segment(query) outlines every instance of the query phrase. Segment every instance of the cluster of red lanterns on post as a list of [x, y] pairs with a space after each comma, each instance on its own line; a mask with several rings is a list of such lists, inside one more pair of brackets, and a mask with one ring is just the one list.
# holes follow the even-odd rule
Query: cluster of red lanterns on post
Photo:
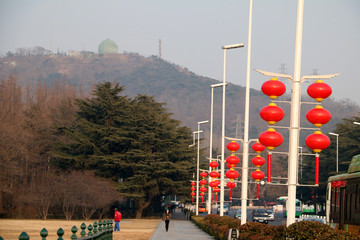
[[[283, 141], [283, 137], [280, 133], [276, 132], [274, 128], [269, 128], [268, 130], [260, 134], [259, 138], [259, 142], [264, 146], [270, 151], [277, 147], [281, 145]], [[280, 81], [276, 78], [272, 78], [267, 81], [262, 85], [261, 89], [264, 94], [270, 97], [270, 99], [274, 100], [285, 93], [286, 89], [285, 85]], [[269, 125], [272, 125], [279, 121], [281, 121], [285, 115], [283, 110], [274, 103], [270, 103], [269, 105], [261, 109], [260, 115], [263, 120], [267, 121]], [[269, 152], [267, 157], [268, 161], [267, 166], [267, 182], [271, 182], [271, 152]]]
[[[320, 131], [315, 131], [314, 133], [308, 136], [305, 140], [306, 145], [315, 152], [315, 184], [318, 184], [319, 178], [319, 153], [330, 145], [330, 139]], [[316, 100], [320, 104], [323, 100], [331, 95], [332, 91], [331, 87], [325, 83], [321, 80], [317, 80], [317, 81], [309, 86], [307, 90], [308, 95]], [[311, 123], [315, 125], [316, 127], [320, 127], [330, 121], [331, 117], [330, 112], [325, 109], [320, 105], [318, 105], [313, 109], [309, 110], [306, 116], [307, 120]]]
[[220, 177], [220, 173], [216, 171], [216, 167], [217, 169], [219, 165], [219, 163], [213, 160], [209, 163], [209, 165], [212, 169], [212, 170], [209, 174], [209, 176], [213, 179], [209, 184], [210, 187], [212, 188], [213, 194], [212, 200], [214, 201], [214, 195], [216, 195], [216, 202], [217, 200], [217, 193], [221, 192], [220, 191], [220, 188], [219, 190], [218, 186], [220, 183], [221, 182], [217, 179]]
[[204, 186], [207, 184], [207, 180], [206, 182], [205, 178], [207, 175], [207, 173], [205, 172], [201, 172], [200, 175], [202, 178], [202, 180], [200, 180], [200, 186], [201, 184], [200, 193], [201, 191], [200, 196], [202, 196], [202, 203], [204, 200], [205, 193], [207, 190], [208, 189]]
[[227, 183], [227, 187], [230, 188], [230, 201], [232, 201], [232, 192], [234, 187], [236, 187], [236, 183], [232, 181], [237, 178], [238, 178], [239, 174], [234, 168], [239, 162], [239, 158], [233, 154], [240, 149], [240, 145], [236, 142], [235, 141], [231, 141], [231, 142], [227, 144], [227, 149], [233, 153], [226, 159], [228, 169], [229, 168], [231, 169], [226, 172], [226, 177], [227, 177], [231, 180]]
[[191, 190], [192, 202], [193, 204], [194, 198], [195, 194], [196, 196], [195, 190], [196, 190], [195, 186], [196, 184], [193, 180], [191, 183], [192, 188], [191, 186]]
[[252, 163], [258, 168], [251, 174], [251, 176], [257, 183], [257, 192], [256, 197], [258, 200], [259, 196], [259, 181], [261, 181], [265, 176], [265, 175], [261, 170], [260, 172], [260, 167], [265, 163], [265, 159], [260, 156], [260, 152], [264, 151], [265, 150], [265, 146], [258, 142], [252, 145], [252, 149], [256, 152], [257, 152], [257, 156], [252, 159]]

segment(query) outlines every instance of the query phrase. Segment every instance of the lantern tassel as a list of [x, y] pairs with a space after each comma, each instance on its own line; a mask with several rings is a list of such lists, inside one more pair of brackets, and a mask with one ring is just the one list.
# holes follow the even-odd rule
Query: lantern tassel
[[202, 204], [204, 200], [204, 194], [202, 197]]
[[213, 190], [212, 201], [213, 203], [214, 201], [215, 196], [214, 198], [215, 195], [215, 192]]
[[230, 202], [232, 202], [232, 194], [233, 188], [230, 188]]
[[315, 184], [319, 184], [319, 155], [320, 154], [316, 153], [315, 160]]
[[257, 191], [256, 198], [259, 199], [259, 183], [257, 183]]
[[271, 182], [271, 154], [270, 152], [267, 156], [267, 161], [268, 159], [267, 164], [267, 182]]

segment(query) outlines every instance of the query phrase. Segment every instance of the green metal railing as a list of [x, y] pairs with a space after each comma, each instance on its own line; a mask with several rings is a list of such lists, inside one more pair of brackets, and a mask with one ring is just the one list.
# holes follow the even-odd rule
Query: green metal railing
[[[76, 226], [74, 225], [71, 229], [72, 234], [70, 239], [73, 240], [77, 239], [80, 240], [112, 240], [113, 238], [113, 228], [112, 226], [113, 222], [112, 220], [102, 221], [101, 220], [97, 223], [96, 221], [92, 226], [90, 223], [87, 227], [85, 223], [82, 223], [80, 227], [81, 231], [80, 233], [80, 237], [78, 238], [76, 234], [78, 230]], [[19, 240], [28, 240], [31, 238], [30, 237], [26, 232], [22, 232], [19, 236]], [[43, 228], [40, 232], [40, 236], [42, 237], [42, 240], [46, 240], [48, 233], [47, 229]], [[57, 240], [63, 240], [62, 236], [64, 235], [64, 230], [60, 227], [57, 232], [58, 238]], [[0, 240], [5, 240], [1, 237], [0, 235]], [[88, 230], [88, 232], [85, 231]]]

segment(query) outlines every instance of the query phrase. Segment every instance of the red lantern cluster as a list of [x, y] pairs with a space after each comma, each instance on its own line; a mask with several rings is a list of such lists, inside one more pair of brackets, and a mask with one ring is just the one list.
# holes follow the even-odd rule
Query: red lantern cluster
[[233, 181], [235, 179], [239, 177], [239, 173], [235, 170], [234, 169], [239, 162], [239, 158], [238, 157], [234, 155], [234, 152], [239, 150], [240, 149], [240, 145], [236, 142], [235, 141], [231, 141], [231, 142], [227, 144], [227, 149], [231, 151], [233, 153], [226, 159], [227, 165], [227, 166], [231, 169], [226, 172], [226, 177], [227, 177], [231, 180], [227, 183], [227, 187], [231, 188], [230, 189], [230, 201], [232, 201], [232, 196], [233, 188], [237, 186], [236, 185]]
[[[316, 153], [315, 156], [315, 184], [318, 184], [319, 176], [319, 153], [330, 145], [330, 141], [329, 137], [321, 133], [321, 131], [315, 131], [314, 133], [308, 136], [305, 140], [305, 144]], [[317, 80], [317, 81], [309, 86], [307, 90], [308, 95], [313, 98], [319, 103], [323, 101], [323, 100], [331, 95], [332, 91], [331, 87], [325, 83], [321, 80]], [[306, 116], [307, 120], [311, 123], [315, 125], [316, 127], [320, 127], [324, 124], [328, 123], [331, 118], [330, 112], [325, 109], [320, 105], [318, 105], [313, 109], [309, 110]]]
[[207, 173], [205, 172], [201, 172], [200, 175], [202, 178], [202, 180], [200, 180], [200, 186], [201, 184], [200, 193], [201, 191], [200, 196], [202, 196], [202, 202], [204, 201], [205, 191], [206, 193], [207, 189], [208, 188], [204, 187], [207, 183], [207, 180], [206, 182], [205, 178], [207, 175]]
[[[283, 138], [281, 134], [277, 132], [273, 128], [269, 128], [268, 130], [260, 134], [259, 139], [260, 144], [266, 147], [270, 151], [277, 147], [281, 145], [283, 141]], [[265, 107], [260, 111], [260, 115], [262, 119], [268, 122], [268, 124], [272, 125], [279, 121], [283, 119], [285, 115], [284, 111], [274, 103], [270, 103], [269, 105]], [[272, 78], [263, 84], [261, 89], [264, 94], [268, 96], [273, 100], [285, 93], [286, 89], [285, 85], [280, 81], [276, 78]], [[268, 153], [267, 176], [267, 181], [271, 183], [271, 152]], [[255, 173], [261, 170], [253, 172], [254, 176], [258, 178], [262, 176], [260, 173]]]
[[191, 187], [192, 185], [191, 189], [192, 203], [194, 200], [194, 196], [196, 195], [195, 192], [196, 188], [195, 187], [196, 183], [195, 182], [191, 182]]
[[[265, 163], [265, 159], [260, 156], [260, 152], [264, 150], [265, 150], [265, 145], [264, 147], [261, 143], [257, 142], [258, 143], [253, 144], [252, 149], [258, 153], [258, 155], [252, 159], [252, 162], [258, 169], [251, 174], [252, 178], [254, 178], [256, 182], [258, 182], [264, 178], [265, 176], [265, 175], [259, 168]], [[257, 183], [257, 195], [256, 194], [257, 200], [259, 197], [259, 183]]]
[[[214, 195], [218, 193], [215, 190], [218, 186], [220, 183], [221, 182], [217, 179], [220, 177], [220, 173], [216, 171], [216, 167], [217, 169], [219, 165], [219, 163], [215, 161], [211, 161], [209, 164], [209, 165], [212, 169], [212, 170], [209, 174], [209, 175], [212, 179], [213, 180], [209, 182], [209, 186], [211, 187], [213, 191], [213, 195], [212, 200], [214, 200]], [[216, 197], [217, 199], [217, 194]]]

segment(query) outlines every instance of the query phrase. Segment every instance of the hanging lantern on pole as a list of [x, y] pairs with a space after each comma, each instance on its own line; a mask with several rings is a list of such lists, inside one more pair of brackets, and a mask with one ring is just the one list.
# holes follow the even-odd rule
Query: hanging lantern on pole
[[321, 80], [317, 80], [316, 82], [312, 84], [307, 88], [307, 92], [309, 96], [313, 98], [318, 102], [320, 102], [331, 95], [332, 91], [331, 87], [327, 84], [325, 83]]
[[232, 152], [238, 151], [240, 149], [240, 145], [236, 142], [234, 141], [232, 141], [227, 144], [227, 149]]
[[275, 124], [276, 122], [280, 121], [284, 118], [285, 114], [282, 108], [278, 107], [275, 103], [271, 103], [267, 106], [262, 108], [260, 112], [260, 115], [262, 119], [266, 121], [271, 125]]
[[[281, 145], [283, 141], [283, 138], [281, 134], [275, 131], [275, 129], [271, 128], [270, 127], [267, 131], [260, 134], [259, 138], [259, 142], [266, 147], [270, 151], [277, 147]], [[267, 157], [268, 161], [267, 166], [267, 182], [271, 182], [271, 152], [269, 152]]]
[[316, 127], [320, 127], [324, 124], [328, 123], [330, 121], [331, 117], [331, 115], [329, 111], [325, 109], [320, 105], [318, 105], [313, 109], [309, 110], [306, 115], [307, 120], [311, 123], [315, 125]]
[[261, 171], [259, 170], [261, 169], [258, 169], [252, 173], [251, 176], [257, 183], [257, 193], [256, 197], [258, 200], [259, 196], [259, 181], [263, 179], [265, 176], [265, 174]]
[[316, 153], [315, 158], [315, 184], [318, 184], [319, 180], [319, 153], [323, 150], [330, 146], [330, 141], [329, 137], [321, 133], [323, 132], [319, 131], [315, 131], [314, 133], [308, 136], [305, 140], [306, 145]]
[[265, 150], [265, 146], [263, 145], [258, 141], [252, 145], [252, 149], [256, 152], [259, 153]]
[[194, 198], [195, 194], [196, 195], [194, 191], [197, 189], [194, 187], [196, 184], [195, 182], [191, 182], [191, 187], [192, 185], [191, 190], [192, 191], [190, 195], [192, 196], [192, 204], [194, 200]]
[[230, 188], [230, 201], [232, 201], [232, 196], [233, 188], [236, 187], [236, 183], [234, 182], [228, 182], [227, 185], [228, 188]]
[[269, 80], [263, 83], [261, 89], [264, 94], [270, 97], [270, 99], [275, 99], [279, 96], [283, 95], [285, 93], [286, 89], [285, 84], [280, 81], [278, 81], [278, 79], [274, 77]]
[[218, 194], [220, 191], [221, 190], [217, 187], [213, 189], [214, 194], [216, 194], [216, 200], [215, 200], [217, 203], [217, 198]]
[[204, 187], [207, 183], [207, 180], [206, 182], [205, 178], [207, 175], [207, 173], [206, 172], [202, 172], [201, 171], [200, 176], [204, 179], [200, 180], [201, 189], [200, 187], [200, 196], [202, 196], [202, 204], [204, 200], [205, 192], [208, 190], [206, 189], [208, 188]]

